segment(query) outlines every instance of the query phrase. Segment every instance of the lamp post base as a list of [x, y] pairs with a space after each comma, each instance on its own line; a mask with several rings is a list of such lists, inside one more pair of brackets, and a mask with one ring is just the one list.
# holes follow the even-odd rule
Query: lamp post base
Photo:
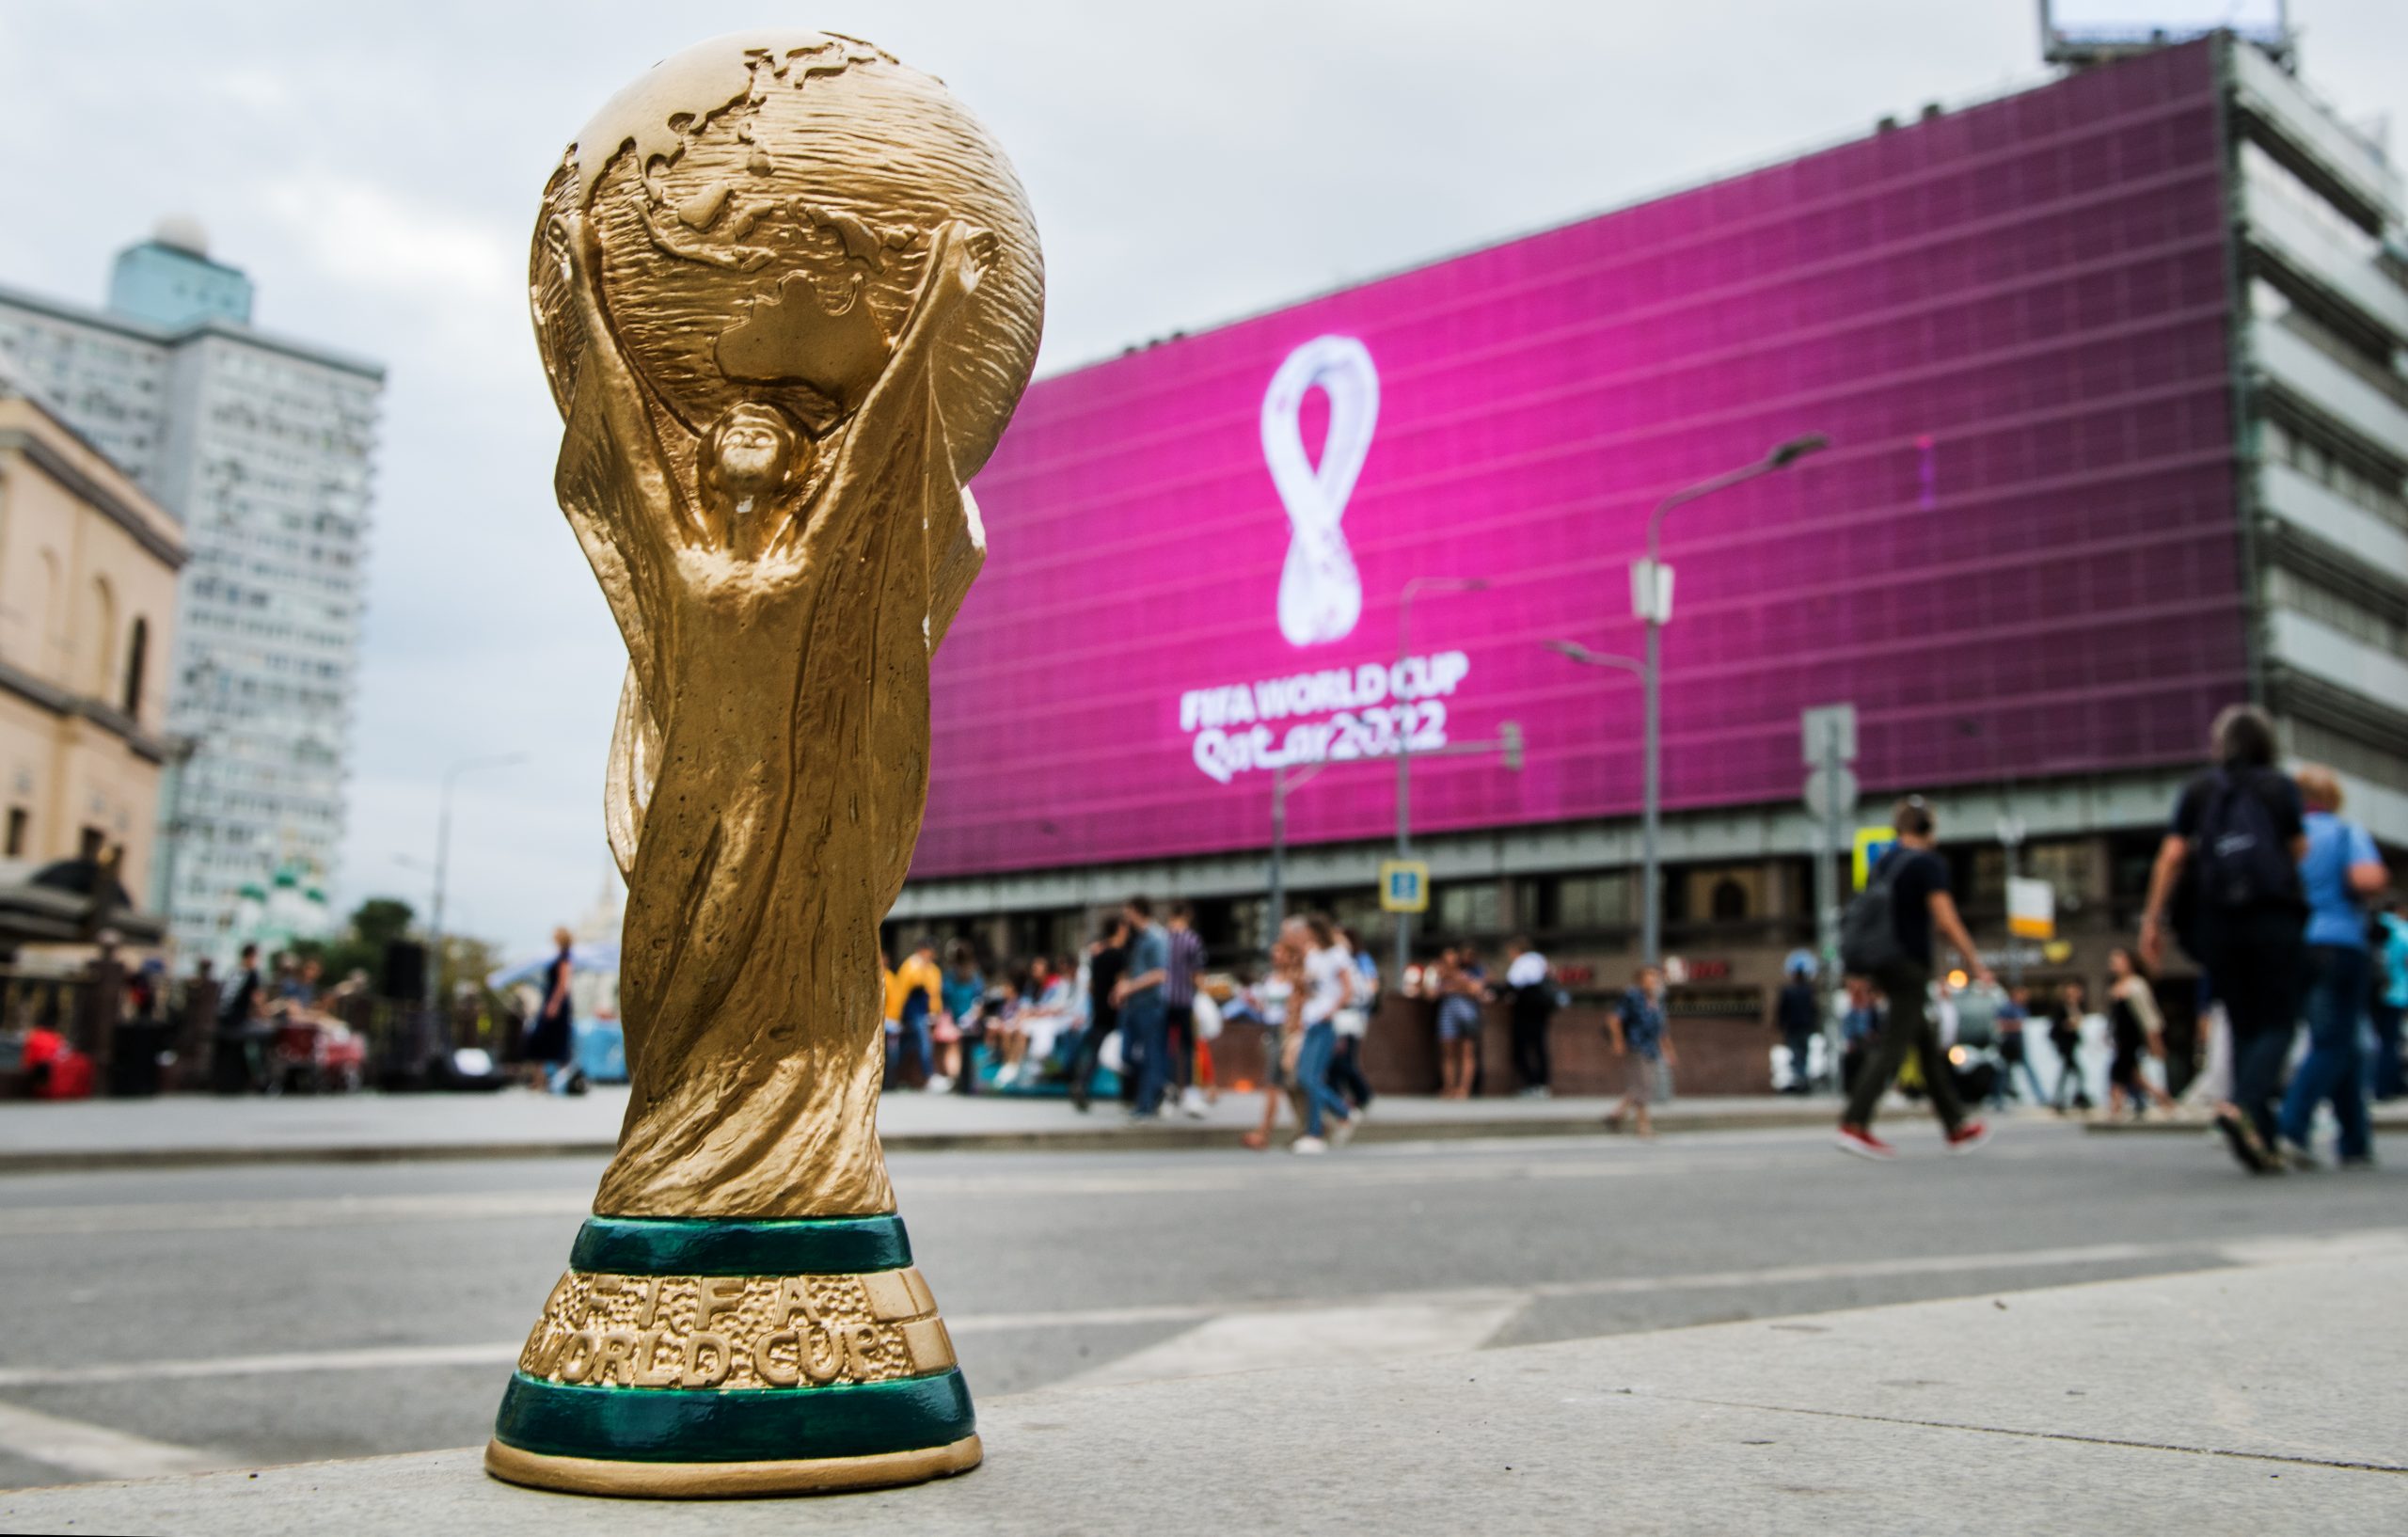
[[497, 1479], [570, 1493], [656, 1497], [703, 1497], [816, 1493], [906, 1484], [967, 1471], [982, 1458], [973, 1407], [935, 1301], [911, 1260], [901, 1221], [893, 1215], [793, 1220], [592, 1218], [585, 1226], [507, 1385], [484, 1466]]

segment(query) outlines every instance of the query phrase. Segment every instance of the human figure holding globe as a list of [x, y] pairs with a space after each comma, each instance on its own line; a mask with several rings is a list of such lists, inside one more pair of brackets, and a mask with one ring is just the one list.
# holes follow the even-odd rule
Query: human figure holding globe
[[[833, 428], [827, 473], [808, 475], [819, 448], [774, 405], [746, 401], [729, 407], [697, 445], [700, 506], [690, 506], [643, 409], [644, 384], [617, 347], [600, 279], [602, 257], [584, 215], [572, 210], [549, 220], [545, 242], [563, 264], [585, 327], [557, 487], [583, 545], [611, 550], [630, 578], [622, 628], [666, 687], [647, 690], [662, 749], [631, 880], [621, 978], [636, 1097], [597, 1209], [643, 1214], [673, 1196], [680, 1210], [763, 1211], [764, 1196], [873, 1212], [891, 1206], [871, 1123], [879, 1075], [876, 926], [906, 868], [926, 791], [927, 637], [931, 610], [929, 545], [966, 517], [930, 383], [934, 349], [980, 277], [975, 232], [951, 222], [932, 233], [926, 274], [883, 372], [858, 409]], [[920, 751], [894, 762], [878, 752], [881, 716], [919, 721]], [[699, 1046], [737, 1075], [682, 1073]], [[838, 816], [831, 800], [840, 785], [851, 804]]]

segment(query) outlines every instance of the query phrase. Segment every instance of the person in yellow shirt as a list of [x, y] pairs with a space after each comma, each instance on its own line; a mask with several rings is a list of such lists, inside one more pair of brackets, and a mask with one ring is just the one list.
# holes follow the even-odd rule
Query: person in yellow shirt
[[[936, 959], [936, 941], [925, 934], [914, 942], [913, 950], [888, 977], [886, 998], [887, 1021], [895, 1047], [890, 1077], [899, 1085], [925, 1086], [933, 1070], [930, 1025], [933, 1013], [941, 1007], [943, 974]], [[909, 1063], [916, 1063], [916, 1077], [907, 1076]]]

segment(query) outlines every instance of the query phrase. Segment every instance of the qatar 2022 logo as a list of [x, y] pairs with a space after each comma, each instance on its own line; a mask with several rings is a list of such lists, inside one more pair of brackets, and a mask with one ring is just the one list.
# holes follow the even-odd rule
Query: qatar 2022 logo
[[[1355, 338], [1324, 334], [1293, 349], [1274, 374], [1260, 407], [1260, 438], [1268, 470], [1291, 523], [1291, 538], [1277, 594], [1277, 618], [1283, 635], [1293, 646], [1306, 647], [1340, 641], [1352, 633], [1361, 615], [1363, 597], [1360, 580], [1340, 520], [1370, 448], [1379, 408], [1379, 376], [1368, 349]], [[1330, 419], [1318, 466], [1310, 461], [1304, 444], [1300, 418], [1307, 395], [1317, 387], [1327, 396]]]

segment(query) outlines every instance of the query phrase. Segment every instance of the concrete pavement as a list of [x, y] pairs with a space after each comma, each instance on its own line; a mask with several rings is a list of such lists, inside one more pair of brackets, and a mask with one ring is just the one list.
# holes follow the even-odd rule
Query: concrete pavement
[[2396, 1299], [2408, 1288], [2408, 1251], [2395, 1236], [2265, 1244], [2248, 1267], [1362, 1365], [1066, 1387], [988, 1401], [980, 1410], [989, 1465], [944, 1484], [807, 1502], [598, 1502], [510, 1488], [483, 1477], [474, 1449], [0, 1495], [0, 1530], [213, 1534], [484, 1532], [536, 1533], [813, 1531], [946, 1533], [1453, 1531], [1696, 1533], [2052, 1533], [2094, 1528], [2310, 1534], [2392, 1533], [2408, 1527], [2408, 1346], [2397, 1325]]
[[[613, 1150], [627, 1092], [619, 1085], [572, 1099], [511, 1089], [494, 1094], [360, 1095], [270, 1099], [175, 1096], [150, 1100], [0, 1103], [0, 1174], [103, 1169], [307, 1162], [606, 1156]], [[1227, 1146], [1259, 1117], [1260, 1095], [1224, 1093], [1202, 1117], [1132, 1124], [1117, 1103], [1101, 1102], [1084, 1116], [1062, 1099], [892, 1093], [880, 1101], [880, 1132], [889, 1150], [1007, 1150]], [[1612, 1101], [1601, 1099], [1452, 1101], [1393, 1095], [1379, 1098], [1361, 1141], [1594, 1134]], [[1675, 1100], [1656, 1112], [1668, 1132], [1819, 1125], [1832, 1119], [1836, 1102], [1767, 1096]]]

